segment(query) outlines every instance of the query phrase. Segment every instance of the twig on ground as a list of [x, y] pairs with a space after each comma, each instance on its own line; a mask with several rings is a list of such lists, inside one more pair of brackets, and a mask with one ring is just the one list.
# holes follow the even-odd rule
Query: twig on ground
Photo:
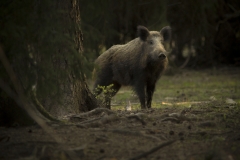
[[173, 141], [169, 141], [161, 144], [155, 147], [150, 150], [139, 155], [135, 157], [128, 159], [131, 160], [137, 160], [145, 157], [155, 152], [160, 149], [169, 145], [175, 142], [177, 140], [171, 140]]
[[84, 115], [84, 117], [96, 114], [100, 114], [101, 113], [106, 112], [110, 115], [108, 116], [100, 117], [87, 120], [81, 122], [76, 126], [84, 128], [95, 127], [99, 127], [104, 125], [105, 124], [112, 122], [123, 120], [135, 119], [142, 123], [142, 125], [146, 125], [146, 122], [142, 119], [145, 117], [141, 114], [142, 115], [137, 115], [137, 114], [124, 117], [120, 117], [114, 112], [108, 109], [104, 108], [98, 108], [89, 112], [78, 115], [71, 116], [70, 119], [74, 120], [75, 118], [78, 119], [82, 119]]
[[90, 119], [80, 122], [80, 124], [82, 124], [91, 123], [97, 121], [101, 119], [103, 117], [99, 117], [97, 118]]
[[139, 136], [147, 138], [152, 140], [159, 141], [166, 140], [166, 139], [165, 137], [161, 137], [161, 139], [155, 136], [147, 135], [143, 133], [137, 131], [133, 131], [122, 129], [112, 129], [110, 130], [106, 130], [104, 131], [108, 131], [112, 132], [126, 135]]
[[106, 108], [98, 108], [94, 109], [88, 112], [76, 115], [71, 115], [70, 118], [81, 118], [82, 120], [83, 117], [87, 117], [100, 114], [104, 112], [108, 114], [108, 115], [115, 114], [115, 112], [110, 110]]
[[202, 122], [198, 124], [198, 127], [204, 128], [211, 127], [209, 128], [213, 127], [216, 127], [217, 123], [216, 125], [216, 122], [212, 121], [204, 121], [206, 122]]
[[104, 117], [100, 119], [98, 120], [100, 121], [94, 122], [96, 121], [92, 122], [91, 122], [84, 124], [78, 124], [77, 127], [85, 128], [96, 127], [100, 127], [104, 125], [105, 124], [113, 122], [120, 120], [122, 119], [117, 116], [118, 115], [113, 114], [112, 115]]
[[190, 137], [192, 135], [199, 135], [203, 136], [207, 134], [210, 135], [214, 135], [212, 136], [217, 135], [222, 135], [227, 134], [233, 132], [231, 129], [230, 131], [222, 132], [216, 133], [218, 132], [215, 133], [211, 132], [201, 131], [189, 133]]
[[146, 125], [146, 123], [143, 118], [145, 117], [143, 116], [139, 116], [141, 115], [133, 114], [135, 115], [130, 115], [125, 118], [131, 119], [135, 119], [141, 122], [143, 124], [141, 125]]
[[162, 122], [167, 121], [175, 122], [176, 123], [180, 123], [180, 120], [176, 118], [172, 117], [168, 117], [166, 118], [165, 118], [161, 120]]

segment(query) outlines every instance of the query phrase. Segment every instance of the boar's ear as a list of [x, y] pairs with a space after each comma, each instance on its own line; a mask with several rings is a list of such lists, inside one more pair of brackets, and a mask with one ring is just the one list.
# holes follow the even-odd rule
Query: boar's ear
[[139, 36], [141, 40], [146, 41], [146, 40], [149, 35], [150, 34], [148, 29], [146, 27], [142, 26], [139, 26], [137, 27], [138, 35]]
[[165, 26], [167, 27], [162, 28], [160, 32], [160, 33], [163, 37], [164, 42], [169, 41], [171, 38], [171, 27], [169, 26]]

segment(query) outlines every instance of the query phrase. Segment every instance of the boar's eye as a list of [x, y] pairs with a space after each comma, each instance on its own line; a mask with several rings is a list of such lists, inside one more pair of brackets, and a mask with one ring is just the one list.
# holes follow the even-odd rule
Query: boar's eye
[[151, 45], [153, 45], [154, 41], [153, 43], [153, 40], [150, 40], [149, 43]]

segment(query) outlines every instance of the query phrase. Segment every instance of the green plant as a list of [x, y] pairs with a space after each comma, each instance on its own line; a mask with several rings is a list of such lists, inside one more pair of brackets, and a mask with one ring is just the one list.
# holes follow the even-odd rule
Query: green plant
[[[111, 99], [116, 93], [116, 90], [112, 89], [113, 85], [114, 84], [111, 84], [107, 86], [102, 86], [98, 85], [94, 93], [95, 96], [97, 100], [103, 104], [105, 106], [107, 106], [107, 104], [106, 104], [110, 98]], [[99, 94], [99, 93], [103, 93], [104, 94]]]

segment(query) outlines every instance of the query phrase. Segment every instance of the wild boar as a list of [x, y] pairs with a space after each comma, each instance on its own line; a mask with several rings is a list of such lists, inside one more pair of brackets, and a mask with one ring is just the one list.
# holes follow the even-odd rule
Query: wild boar
[[137, 26], [138, 37], [127, 43], [123, 45], [115, 45], [110, 48], [98, 57], [95, 62], [97, 66], [96, 79], [94, 86], [94, 94], [99, 95], [103, 90], [97, 86], [108, 86], [112, 84], [111, 88], [114, 92], [108, 92], [105, 96], [105, 101], [106, 105], [110, 110], [110, 105], [111, 99], [119, 90], [123, 86], [132, 86], [138, 97], [140, 101], [141, 105], [141, 109], [151, 108], [152, 97], [154, 92], [156, 83], [163, 73], [167, 66], [168, 62], [166, 51], [164, 47], [163, 43], [170, 40], [171, 36], [171, 28], [167, 26], [163, 28], [159, 31], [149, 31], [146, 27], [142, 26]]

